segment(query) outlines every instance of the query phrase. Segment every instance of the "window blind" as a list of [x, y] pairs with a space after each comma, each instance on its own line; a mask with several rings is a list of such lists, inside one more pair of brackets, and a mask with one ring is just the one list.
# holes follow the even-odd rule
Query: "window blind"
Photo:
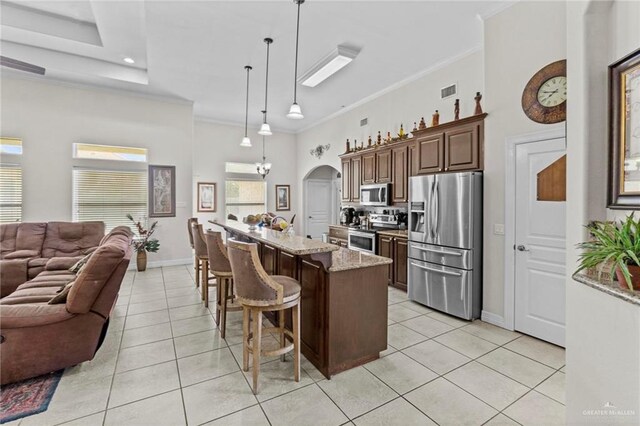
[[147, 171], [123, 171], [84, 169], [73, 169], [73, 221], [104, 221], [108, 231], [119, 225], [131, 226], [131, 222], [125, 216], [130, 213], [136, 221], [147, 216]]
[[225, 201], [226, 215], [233, 214], [240, 219], [250, 214], [260, 214], [266, 212], [266, 183], [261, 181], [226, 180], [225, 185]]
[[22, 220], [22, 170], [20, 166], [16, 165], [10, 165], [2, 164], [0, 167], [0, 223], [18, 222]]

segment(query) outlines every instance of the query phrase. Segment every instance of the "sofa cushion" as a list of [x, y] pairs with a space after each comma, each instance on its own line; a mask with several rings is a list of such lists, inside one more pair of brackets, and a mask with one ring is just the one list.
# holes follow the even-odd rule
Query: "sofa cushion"
[[116, 235], [120, 235], [129, 238], [130, 235], [132, 235], [131, 229], [127, 226], [118, 226], [114, 228], [111, 231], [103, 237], [99, 244], [100, 246], [104, 244], [108, 240], [112, 237]]
[[19, 250], [12, 252], [5, 255], [4, 259], [11, 259], [30, 258], [34, 258], [39, 256], [40, 252], [35, 250]]
[[0, 261], [0, 299], [10, 294], [21, 284], [27, 281], [27, 259], [18, 259], [12, 260], [4, 259]]
[[28, 223], [22, 222], [18, 228], [16, 242], [16, 251], [25, 250], [32, 250], [38, 253], [34, 256], [39, 256], [41, 252], [47, 228], [47, 223]]
[[51, 271], [52, 270], [68, 270], [80, 260], [84, 258], [81, 256], [75, 256], [73, 257], [56, 257], [49, 259], [45, 266], [45, 270]]
[[36, 267], [44, 267], [48, 261], [50, 259], [46, 258], [33, 258], [28, 260], [28, 264], [29, 268]]
[[73, 265], [69, 268], [69, 271], [76, 274], [80, 273], [90, 258], [93, 253], [93, 250], [92, 252], [88, 254], [80, 259]]
[[76, 316], [67, 311], [64, 304], [56, 305], [49, 305], [45, 303], [28, 303], [24, 304], [16, 303], [18, 304], [0, 305], [0, 316], [2, 319], [2, 325], [3, 329], [32, 327], [56, 323], [70, 319]]
[[7, 254], [16, 251], [16, 244], [17, 234], [20, 223], [9, 223], [5, 224], [0, 224], [0, 258], [4, 259]]
[[52, 305], [59, 304], [66, 304], [67, 299], [70, 291], [74, 283], [75, 282], [72, 282], [67, 284], [62, 288], [58, 291], [58, 293], [49, 300], [48, 304]]
[[17, 291], [26, 289], [37, 288], [50, 288], [48, 287], [54, 288], [54, 290], [60, 289], [63, 286], [70, 281], [29, 281], [21, 285], [15, 290]]
[[90, 249], [96, 247], [104, 236], [105, 226], [103, 222], [48, 222], [47, 229], [42, 251], [42, 257], [48, 258], [82, 256], [88, 253]]
[[67, 273], [63, 274], [44, 275], [44, 272], [40, 274], [35, 278], [28, 282], [45, 282], [49, 281], [54, 282], [52, 281], [59, 282], [68, 282], [74, 280], [76, 276], [67, 270], [63, 270]]
[[64, 288], [66, 284], [57, 284], [59, 285], [48, 287], [29, 288], [23, 289], [19, 289], [6, 298], [2, 300], [3, 303], [9, 301], [13, 299], [17, 299], [29, 297], [37, 297], [41, 296], [44, 297], [48, 297], [47, 301], [60, 292]]

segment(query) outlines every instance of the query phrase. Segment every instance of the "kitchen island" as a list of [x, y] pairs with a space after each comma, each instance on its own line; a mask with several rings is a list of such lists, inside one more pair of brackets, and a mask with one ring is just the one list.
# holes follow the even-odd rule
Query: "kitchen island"
[[[362, 253], [333, 245], [265, 228], [251, 231], [248, 225], [235, 221], [218, 222], [210, 221], [213, 225], [226, 229], [229, 238], [256, 243], [263, 266], [268, 274], [289, 276], [299, 281], [302, 287], [300, 313], [301, 352], [327, 379], [335, 374], [379, 358], [379, 353], [387, 348], [387, 278], [391, 260], [383, 257]], [[286, 322], [290, 322], [290, 312], [286, 312]]]

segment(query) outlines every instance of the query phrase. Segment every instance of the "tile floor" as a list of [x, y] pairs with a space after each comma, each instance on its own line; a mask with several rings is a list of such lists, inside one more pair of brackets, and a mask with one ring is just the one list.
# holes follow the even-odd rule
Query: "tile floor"
[[[260, 377], [261, 389], [257, 397], [252, 394], [249, 384], [250, 376], [241, 371], [241, 312], [230, 314], [226, 340], [221, 339], [210, 310], [203, 307], [193, 281], [191, 267], [182, 266], [127, 273], [106, 339], [95, 360], [67, 369], [46, 412], [16, 421], [12, 425], [230, 425], [420, 425], [441, 424], [461, 425], [564, 424], [564, 349], [478, 321], [471, 323], [441, 314], [407, 300], [405, 293], [389, 288], [388, 348], [379, 360], [326, 379], [304, 358], [300, 383], [293, 382], [291, 357], [283, 364], [277, 359], [264, 359]], [[211, 301], [216, 293], [212, 287]]]

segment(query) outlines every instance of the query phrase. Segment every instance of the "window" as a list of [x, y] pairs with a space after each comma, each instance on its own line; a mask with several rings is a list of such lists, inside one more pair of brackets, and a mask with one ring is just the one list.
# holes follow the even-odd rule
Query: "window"
[[22, 140], [15, 138], [0, 138], [0, 154], [21, 155], [22, 153]]
[[147, 216], [147, 171], [122, 171], [85, 169], [75, 168], [73, 172], [73, 221], [104, 221], [108, 231], [119, 225], [131, 226], [131, 224], [125, 215], [130, 214], [137, 220]]
[[134, 162], [147, 162], [147, 149], [142, 148], [130, 147], [113, 146], [89, 144], [77, 143], [73, 143], [73, 157], [79, 159], [88, 159], [111, 160]]
[[22, 168], [18, 165], [0, 164], [0, 223], [18, 222], [22, 220]]
[[262, 181], [238, 180], [227, 180], [225, 183], [225, 198], [226, 202], [225, 209], [225, 215], [233, 214], [240, 220], [250, 214], [254, 215], [266, 212], [266, 182]]

